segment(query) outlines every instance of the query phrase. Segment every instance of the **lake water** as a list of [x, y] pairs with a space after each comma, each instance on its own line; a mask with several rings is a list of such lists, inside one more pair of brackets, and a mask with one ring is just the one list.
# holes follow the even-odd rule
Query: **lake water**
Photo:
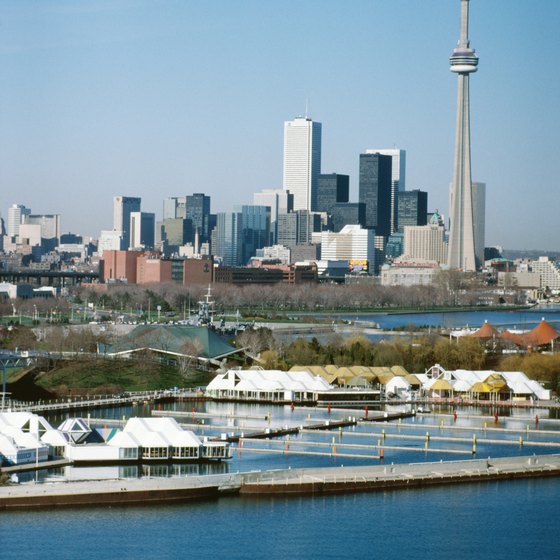
[[[61, 559], [216, 558], [241, 559], [245, 558], [398, 559], [454, 558], [458, 559], [483, 558], [518, 560], [558, 557], [556, 537], [560, 528], [558, 509], [560, 482], [558, 478], [483, 483], [349, 495], [269, 498], [229, 497], [191, 503], [142, 507], [105, 507], [0, 513], [0, 548], [3, 558], [31, 559], [56, 557]], [[450, 414], [426, 414], [397, 423], [367, 423], [339, 431], [292, 436], [290, 448], [296, 448], [295, 442], [328, 443], [325, 457], [241, 452], [234, 449], [232, 460], [213, 466], [183, 465], [180, 469], [158, 468], [127, 474], [131, 476], [179, 476], [278, 468], [381, 464], [379, 459], [341, 457], [344, 443], [372, 446], [360, 453], [375, 453], [382, 429], [386, 434], [385, 445], [409, 448], [385, 451], [385, 464], [470, 458], [474, 433], [479, 440], [476, 457], [558, 452], [558, 448], [540, 447], [538, 442], [560, 442], [560, 422], [543, 409], [502, 411], [497, 424], [485, 409], [460, 408], [456, 422]], [[204, 402], [195, 404], [196, 413], [211, 413], [214, 417], [181, 417], [180, 422], [192, 422], [197, 434], [204, 435], [317, 422], [363, 412], [296, 407], [293, 413], [289, 407]], [[109, 467], [94, 474], [92, 470], [71, 468], [41, 474], [42, 481], [98, 476], [120, 476], [118, 469]], [[150, 414], [147, 407], [92, 411], [92, 415], [104, 418]], [[468, 441], [430, 441], [430, 448], [449, 450], [435, 453], [426, 452], [423, 439], [405, 439], [427, 434], [445, 438], [462, 438]], [[172, 403], [165, 408], [192, 413], [192, 403]], [[277, 445], [264, 441], [257, 444], [261, 448], [279, 449]], [[482, 439], [502, 439], [501, 444], [483, 443]], [[334, 440], [339, 454], [327, 453]], [[520, 437], [536, 446], [517, 444]], [[509, 430], [496, 433], [495, 427]]]
[[557, 538], [560, 527], [558, 512], [560, 485], [558, 478], [469, 484], [456, 486], [363, 494], [265, 499], [231, 498], [169, 506], [75, 509], [55, 511], [31, 511], [1, 514], [0, 544], [3, 558], [31, 559], [44, 558], [77, 559], [81, 560], [158, 558], [275, 559], [362, 559], [367, 558], [421, 560], [435, 558], [465, 560], [487, 558], [498, 560], [550, 559], [559, 557]]
[[452, 328], [474, 327], [478, 328], [486, 321], [497, 327], [509, 328], [530, 329], [537, 325], [542, 318], [552, 323], [555, 328], [560, 328], [560, 307], [548, 306], [539, 306], [528, 309], [511, 311], [491, 311], [485, 310], [471, 311], [416, 313], [345, 315], [340, 318], [360, 323], [367, 322], [378, 325], [383, 329], [394, 329], [405, 328], [412, 325], [417, 326]]

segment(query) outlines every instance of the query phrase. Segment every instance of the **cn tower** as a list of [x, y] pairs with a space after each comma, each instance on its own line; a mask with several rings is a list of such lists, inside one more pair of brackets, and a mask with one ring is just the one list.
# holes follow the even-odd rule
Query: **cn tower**
[[448, 254], [448, 268], [476, 271], [473, 216], [470, 140], [469, 74], [477, 71], [478, 57], [470, 46], [468, 33], [469, 0], [461, 0], [461, 16], [460, 39], [450, 58], [451, 71], [457, 73], [458, 82], [457, 114], [453, 180], [451, 189], [450, 228]]

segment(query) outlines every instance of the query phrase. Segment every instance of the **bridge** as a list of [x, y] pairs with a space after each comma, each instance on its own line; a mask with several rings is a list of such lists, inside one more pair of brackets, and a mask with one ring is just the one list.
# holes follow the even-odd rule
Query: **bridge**
[[90, 283], [99, 279], [99, 273], [95, 271], [89, 271], [85, 272], [68, 270], [64, 271], [28, 269], [20, 269], [16, 270], [0, 270], [0, 282], [7, 282], [16, 284], [23, 283], [34, 284], [40, 286], [46, 285], [64, 287], [68, 285], [77, 285], [83, 283]]

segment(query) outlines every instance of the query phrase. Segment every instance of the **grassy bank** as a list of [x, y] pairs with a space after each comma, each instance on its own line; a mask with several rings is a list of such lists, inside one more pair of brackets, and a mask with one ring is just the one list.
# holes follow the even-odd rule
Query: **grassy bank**
[[48, 368], [37, 368], [28, 371], [25, 377], [15, 380], [10, 388], [14, 398], [29, 399], [67, 396], [80, 396], [100, 394], [111, 394], [129, 391], [146, 391], [179, 387], [195, 387], [208, 384], [212, 374], [191, 370], [182, 373], [177, 366], [152, 362], [128, 360], [85, 359], [60, 362]]

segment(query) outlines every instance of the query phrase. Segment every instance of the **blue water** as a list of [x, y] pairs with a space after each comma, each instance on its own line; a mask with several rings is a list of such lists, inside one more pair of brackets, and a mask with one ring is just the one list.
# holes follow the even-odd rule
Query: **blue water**
[[541, 306], [524, 310], [510, 311], [490, 311], [486, 310], [462, 312], [405, 313], [399, 314], [366, 314], [357, 316], [349, 314], [339, 317], [346, 320], [362, 322], [367, 321], [377, 324], [384, 329], [393, 329], [404, 328], [411, 325], [422, 326], [457, 328], [468, 326], [473, 327], [479, 327], [486, 321], [498, 327], [526, 329], [530, 329], [537, 325], [543, 317], [557, 328], [560, 328], [560, 307], [546, 306]]
[[436, 558], [461, 560], [490, 558], [498, 560], [550, 559], [559, 557], [557, 539], [560, 528], [558, 505], [560, 486], [558, 478], [504, 482], [477, 483], [457, 486], [361, 494], [269, 499], [255, 499], [235, 497], [173, 506], [73, 509], [49, 512], [35, 511], [1, 514], [0, 548], [3, 558], [31, 559], [42, 558], [74, 559], [205, 558], [243, 559], [248, 558], [288, 559], [292, 558], [361, 559], [365, 558], [421, 560]]

